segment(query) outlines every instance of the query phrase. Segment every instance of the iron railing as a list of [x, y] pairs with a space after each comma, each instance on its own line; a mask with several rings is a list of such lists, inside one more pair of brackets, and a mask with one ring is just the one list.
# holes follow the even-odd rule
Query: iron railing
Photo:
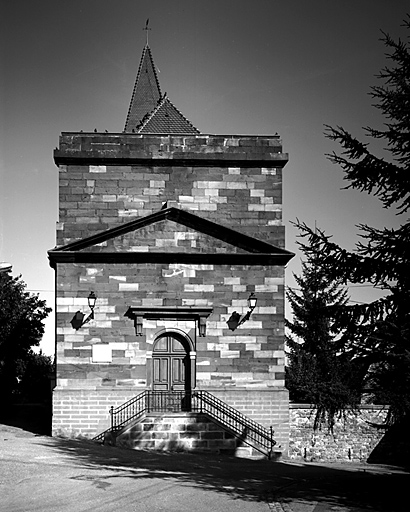
[[107, 432], [114, 436], [132, 421], [147, 413], [156, 412], [160, 413], [181, 412], [191, 412], [204, 414], [241, 440], [270, 458], [276, 442], [273, 437], [274, 432], [272, 428], [268, 429], [248, 417], [210, 393], [202, 390], [195, 391], [145, 391], [116, 408], [110, 407], [111, 427], [94, 438], [97, 441], [104, 441]]
[[105, 439], [108, 434], [115, 435], [124, 427], [137, 418], [142, 416], [146, 411], [146, 390], [116, 408], [115, 409], [112, 405], [109, 410], [111, 419], [110, 424], [112, 425], [108, 429], [102, 432], [93, 438], [94, 441], [104, 442]]
[[243, 414], [233, 407], [227, 404], [207, 391], [200, 390], [192, 392], [192, 410], [198, 412], [206, 414], [223, 427], [234, 434], [238, 438], [249, 444], [258, 450], [262, 452], [258, 446], [262, 447], [270, 457], [276, 442], [273, 438], [273, 428], [266, 429], [265, 427]]

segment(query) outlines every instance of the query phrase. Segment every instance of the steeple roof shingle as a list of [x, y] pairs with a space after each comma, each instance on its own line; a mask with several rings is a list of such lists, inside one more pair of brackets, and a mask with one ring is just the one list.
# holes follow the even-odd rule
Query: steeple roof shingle
[[159, 103], [156, 109], [153, 110], [140, 125], [137, 130], [140, 133], [152, 133], [175, 134], [200, 134], [199, 130], [190, 123], [165, 95]]

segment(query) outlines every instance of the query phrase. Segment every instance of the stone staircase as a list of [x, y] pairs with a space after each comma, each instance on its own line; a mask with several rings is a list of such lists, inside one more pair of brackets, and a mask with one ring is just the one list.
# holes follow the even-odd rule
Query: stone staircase
[[132, 449], [145, 449], [162, 451], [211, 452], [247, 458], [267, 458], [263, 454], [220, 426], [205, 415], [201, 414], [180, 412], [167, 414], [152, 413], [131, 423], [118, 432], [111, 443], [117, 446]]
[[192, 451], [215, 452], [250, 458], [278, 458], [280, 452], [273, 451], [276, 442], [273, 438], [273, 429], [269, 430], [208, 392], [199, 390], [192, 392], [159, 392], [146, 390], [117, 408], [111, 407], [111, 428], [95, 436], [93, 441], [134, 449], [148, 449], [166, 451]]

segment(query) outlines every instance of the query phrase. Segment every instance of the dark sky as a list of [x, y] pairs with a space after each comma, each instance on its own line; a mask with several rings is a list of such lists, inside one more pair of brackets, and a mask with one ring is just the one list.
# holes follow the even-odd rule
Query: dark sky
[[[271, 0], [208, 0], [204, 2], [193, 0], [0, 0], [0, 261], [12, 262], [14, 275], [22, 274], [29, 290], [38, 290], [53, 305], [53, 271], [49, 268], [46, 251], [55, 246], [55, 224], [57, 220], [57, 170], [51, 157], [61, 131], [122, 131], [145, 39], [144, 24], [150, 18], [149, 40], [162, 89], [189, 120], [205, 134], [280, 134], [290, 161], [284, 171], [284, 215], [287, 232], [287, 249], [296, 251], [296, 231], [288, 222], [298, 218], [313, 226], [315, 222], [339, 243], [351, 249], [357, 241], [357, 224], [365, 223], [379, 227], [398, 224], [394, 212], [383, 210], [379, 201], [358, 192], [339, 190], [344, 186], [342, 171], [327, 160], [325, 154], [339, 148], [323, 136], [325, 124], [342, 126], [363, 139], [362, 126], [380, 127], [383, 120], [368, 94], [370, 86], [379, 83], [375, 76], [388, 62], [380, 38], [382, 29], [395, 37], [407, 38], [402, 25], [409, 2], [400, 0], [289, 0], [282, 2]], [[50, 355], [53, 349], [53, 320], [50, 316], [43, 346]], [[371, 296], [371, 288], [350, 288], [353, 301], [367, 300]], [[288, 268], [288, 284], [292, 285], [292, 272], [300, 272], [300, 254]]]

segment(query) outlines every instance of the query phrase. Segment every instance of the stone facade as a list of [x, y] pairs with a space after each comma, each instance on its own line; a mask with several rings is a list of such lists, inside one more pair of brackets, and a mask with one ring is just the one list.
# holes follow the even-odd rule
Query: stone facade
[[[267, 426], [273, 425], [279, 445], [286, 451], [288, 439], [288, 395], [284, 385], [284, 265], [293, 255], [284, 250], [284, 228], [281, 221], [282, 199], [282, 170], [287, 161], [278, 137], [167, 136], [130, 134], [105, 134], [63, 133], [54, 157], [60, 173], [59, 199], [60, 215], [57, 231], [57, 247], [48, 254], [56, 272], [57, 350], [57, 386], [54, 392], [53, 433], [62, 435], [91, 437], [108, 427], [108, 407], [119, 405], [145, 389], [153, 389], [153, 359], [155, 341], [166, 335], [179, 337], [185, 344], [190, 363], [189, 389], [206, 389], [247, 415]], [[91, 290], [97, 295], [94, 318], [76, 331], [70, 323], [76, 312], [87, 314], [87, 296]], [[258, 303], [249, 320], [232, 332], [226, 323], [234, 311], [242, 317], [248, 310], [247, 297], [255, 293]], [[135, 323], [139, 314], [142, 331], [136, 336]], [[199, 336], [199, 322], [206, 323], [206, 334]]]
[[[146, 45], [143, 51], [124, 133], [63, 133], [54, 155], [59, 171], [59, 222], [57, 228], [57, 247], [48, 254], [56, 273], [56, 330], [57, 385], [54, 391], [53, 432], [62, 435], [91, 437], [108, 426], [108, 406], [117, 406], [145, 389], [190, 391], [198, 388], [210, 391], [240, 411], [276, 431], [279, 445], [286, 451], [288, 440], [288, 395], [284, 385], [284, 267], [293, 255], [284, 249], [285, 235], [282, 223], [282, 171], [288, 159], [279, 136], [202, 135], [161, 92], [150, 48]], [[97, 296], [95, 312], [81, 325], [88, 312], [87, 297], [92, 290]], [[257, 306], [250, 311], [247, 300], [251, 295], [257, 298]]]

